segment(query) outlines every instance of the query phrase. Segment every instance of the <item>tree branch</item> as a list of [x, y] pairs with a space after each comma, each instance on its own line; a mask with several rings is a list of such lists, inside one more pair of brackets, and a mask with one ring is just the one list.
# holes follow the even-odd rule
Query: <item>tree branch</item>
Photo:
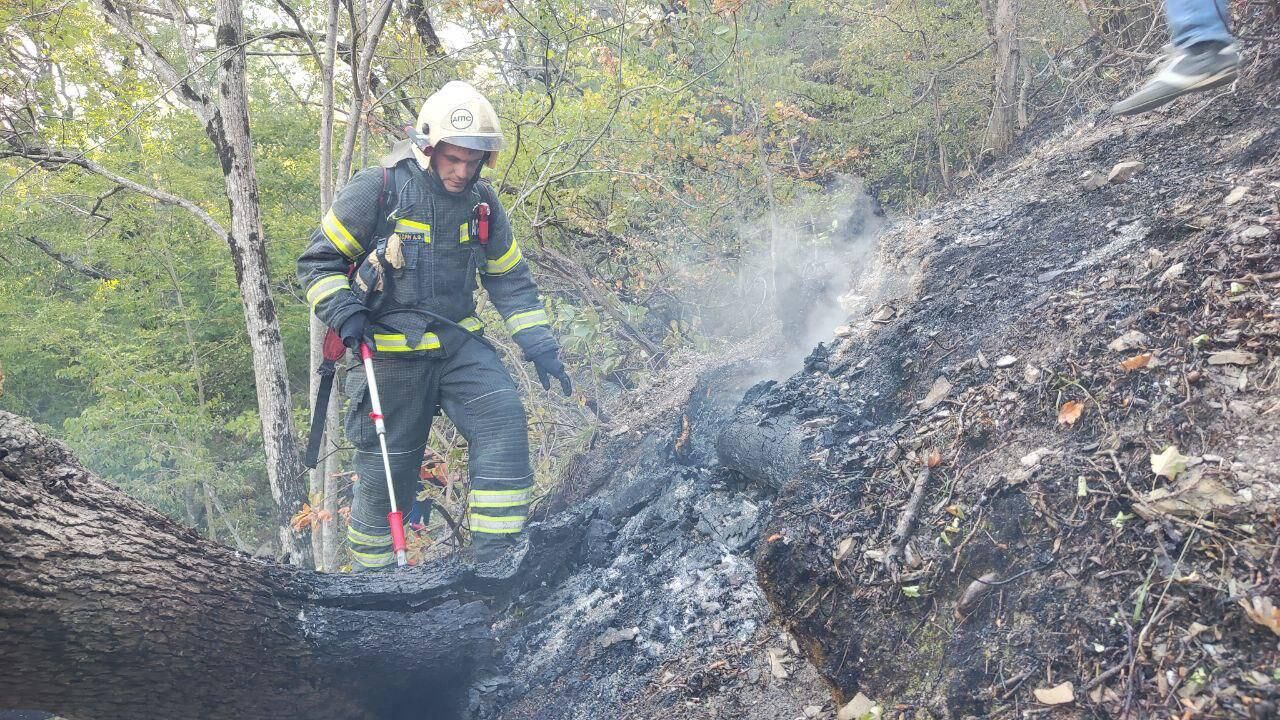
[[423, 0], [406, 0], [405, 11], [417, 31], [422, 42], [429, 55], [439, 57], [445, 54], [443, 46], [435, 31], [429, 15], [424, 8]]
[[216, 109], [207, 92], [193, 74], [183, 75], [173, 65], [155, 46], [145, 35], [131, 24], [127, 15], [118, 8], [112, 0], [99, 0], [99, 4], [108, 23], [137, 46], [143, 54], [150, 62], [158, 78], [165, 84], [177, 88], [182, 99], [206, 125], [213, 120], [216, 114]]
[[81, 261], [75, 257], [58, 252], [50, 243], [36, 236], [26, 236], [25, 239], [53, 259], [66, 267], [91, 279], [104, 280], [114, 280], [114, 277], [96, 268]]
[[162, 190], [143, 185], [133, 180], [117, 174], [86, 158], [60, 151], [41, 148], [28, 148], [14, 147], [14, 149], [0, 150], [0, 159], [11, 157], [22, 157], [47, 169], [72, 164], [105, 178], [125, 188], [152, 198], [163, 204], [171, 205], [182, 208], [192, 214], [221, 239], [225, 240], [228, 236], [227, 230], [206, 212], [189, 200]]

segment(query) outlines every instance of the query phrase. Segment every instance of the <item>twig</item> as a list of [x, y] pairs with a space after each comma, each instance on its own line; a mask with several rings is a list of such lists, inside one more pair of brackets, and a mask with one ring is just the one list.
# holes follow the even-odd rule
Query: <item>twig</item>
[[884, 561], [886, 568], [895, 579], [898, 575], [897, 571], [903, 557], [906, 545], [910, 538], [912, 528], [917, 516], [925, 494], [932, 470], [926, 466], [915, 481], [912, 492], [899, 518], [891, 539], [890, 549], [886, 554]]

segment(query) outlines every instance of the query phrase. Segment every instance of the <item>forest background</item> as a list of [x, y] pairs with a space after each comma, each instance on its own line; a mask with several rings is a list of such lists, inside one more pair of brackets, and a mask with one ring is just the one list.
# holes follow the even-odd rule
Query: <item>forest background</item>
[[[337, 569], [349, 464], [341, 449], [308, 478], [296, 455], [309, 421], [315, 329], [292, 267], [328, 203], [353, 171], [375, 162], [415, 117], [422, 99], [449, 79], [467, 78], [487, 93], [501, 116], [508, 146], [490, 173], [542, 288], [581, 392], [567, 400], [538, 390], [503, 334], [494, 332], [526, 392], [540, 485], [547, 486], [626, 394], [684, 351], [710, 351], [781, 321], [798, 247], [830, 247], [856, 231], [829, 222], [833, 188], [859, 177], [880, 204], [905, 211], [931, 202], [1006, 153], [1028, 127], [1052, 130], [1130, 89], [1165, 39], [1161, 7], [1145, 0], [882, 0], [544, 1], [508, 0], [256, 0], [245, 2], [6, 2], [0, 10], [0, 328], [0, 407], [38, 420], [103, 477], [204, 534], [248, 551], [278, 553], [295, 538], [301, 561]], [[453, 480], [465, 476], [464, 443], [446, 423], [437, 424], [426, 474]], [[233, 120], [246, 110], [251, 123], [241, 138]], [[491, 308], [484, 309], [487, 326], [502, 326]]]

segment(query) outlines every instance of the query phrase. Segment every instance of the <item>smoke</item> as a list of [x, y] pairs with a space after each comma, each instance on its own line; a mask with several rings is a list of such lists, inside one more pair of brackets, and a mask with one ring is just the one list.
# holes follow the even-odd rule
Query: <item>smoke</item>
[[740, 240], [750, 251], [741, 256], [732, 286], [717, 290], [721, 303], [703, 302], [702, 328], [708, 336], [733, 342], [755, 337], [771, 345], [761, 354], [768, 358], [753, 379], [783, 378], [803, 368], [803, 360], [819, 342], [828, 341], [851, 314], [864, 312], [881, 294], [887, 281], [875, 260], [879, 231], [883, 224], [883, 210], [858, 179], [843, 179], [825, 191], [801, 197], [737, 228]]

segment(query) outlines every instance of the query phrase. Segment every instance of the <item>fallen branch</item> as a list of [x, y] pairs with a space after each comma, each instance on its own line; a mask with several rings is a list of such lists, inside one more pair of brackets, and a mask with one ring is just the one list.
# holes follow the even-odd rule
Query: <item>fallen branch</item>
[[893, 578], [898, 578], [898, 569], [901, 565], [907, 543], [924, 497], [931, 474], [930, 468], [925, 467], [915, 481], [911, 494], [900, 516], [890, 541], [890, 547], [884, 559], [885, 567]]

